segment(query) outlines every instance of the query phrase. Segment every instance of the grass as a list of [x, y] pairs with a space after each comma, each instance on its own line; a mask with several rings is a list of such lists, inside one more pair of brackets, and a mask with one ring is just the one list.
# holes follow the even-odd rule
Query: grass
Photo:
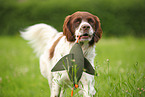
[[[99, 75], [95, 77], [95, 82], [96, 80], [95, 87], [97, 92], [96, 93], [96, 97], [110, 97], [108, 96], [116, 97], [144, 97], [145, 95], [145, 43], [145, 39], [141, 39], [132, 37], [127, 37], [123, 38], [105, 38], [101, 39], [99, 43], [96, 44], [96, 51], [97, 55], [95, 59], [95, 64], [97, 67], [97, 71]], [[48, 84], [47, 79], [43, 78], [41, 74], [40, 75], [39, 65], [39, 61], [38, 59], [33, 52], [33, 50], [27, 45], [25, 41], [18, 36], [12, 37], [2, 37], [1, 35], [0, 40], [0, 97], [49, 97], [50, 93], [49, 87]]]

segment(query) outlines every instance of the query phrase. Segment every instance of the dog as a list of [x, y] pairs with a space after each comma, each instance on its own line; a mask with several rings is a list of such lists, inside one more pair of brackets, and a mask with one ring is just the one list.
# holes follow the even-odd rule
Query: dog
[[[62, 97], [65, 92], [64, 92], [66, 87], [70, 84], [72, 84], [72, 83], [69, 79], [67, 72], [68, 71], [65, 71], [51, 72], [51, 70], [59, 60], [60, 59], [64, 56], [68, 54], [69, 54], [70, 50], [75, 43], [79, 36], [79, 44], [80, 44], [83, 51], [84, 57], [91, 63], [93, 68], [94, 68], [95, 49], [95, 43], [96, 43], [101, 39], [102, 35], [101, 23], [98, 17], [88, 12], [84, 12], [78, 11], [66, 17], [63, 26], [63, 32], [58, 32], [56, 29], [49, 25], [41, 23], [42, 24], [36, 24], [27, 28], [24, 32], [21, 32], [21, 36], [26, 40], [28, 40], [34, 50], [34, 51], [40, 59], [40, 69], [41, 73], [44, 77], [48, 79], [49, 85], [51, 92], [51, 97]], [[83, 93], [84, 97], [92, 97], [96, 92], [94, 86], [95, 82], [94, 80], [94, 76], [83, 72], [83, 73], [79, 82], [79, 87], [82, 91], [79, 93]]]

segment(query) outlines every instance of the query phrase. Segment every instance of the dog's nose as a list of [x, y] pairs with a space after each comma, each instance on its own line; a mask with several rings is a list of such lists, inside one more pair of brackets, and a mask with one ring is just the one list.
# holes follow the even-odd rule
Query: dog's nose
[[82, 26], [83, 30], [83, 31], [87, 31], [91, 28], [90, 27], [89, 25], [86, 25]]

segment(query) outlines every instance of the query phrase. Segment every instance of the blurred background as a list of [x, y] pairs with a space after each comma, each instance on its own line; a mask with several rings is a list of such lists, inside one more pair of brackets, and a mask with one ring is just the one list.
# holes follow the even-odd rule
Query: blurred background
[[[63, 23], [66, 16], [71, 14], [77, 11], [87, 11], [99, 17], [103, 31], [103, 37], [96, 45], [96, 55], [94, 64], [97, 68], [98, 76], [95, 76], [95, 87], [96, 93], [95, 97], [145, 97], [145, 33], [145, 0], [0, 0], [0, 97], [50, 97], [50, 91], [48, 85], [48, 81], [41, 75], [39, 65], [39, 59], [35, 57], [35, 55], [29, 45], [20, 36], [19, 31], [23, 30], [28, 27], [35, 24], [41, 23], [45, 23], [55, 27], [58, 31], [62, 32]], [[71, 89], [69, 87], [65, 97], [70, 97]], [[78, 95], [78, 92], [73, 92], [76, 94]], [[81, 95], [76, 97], [82, 97]]]
[[125, 35], [129, 35], [137, 37], [144, 37], [145, 35], [145, 0], [0, 0], [0, 35], [19, 35], [19, 31], [24, 29], [25, 28], [34, 24], [41, 23], [45, 23], [54, 26], [58, 31], [62, 31], [62, 28], [65, 17], [77, 11], [87, 11], [99, 17], [101, 21], [103, 31], [103, 35], [108, 37], [109, 36], [119, 36], [121, 37]]

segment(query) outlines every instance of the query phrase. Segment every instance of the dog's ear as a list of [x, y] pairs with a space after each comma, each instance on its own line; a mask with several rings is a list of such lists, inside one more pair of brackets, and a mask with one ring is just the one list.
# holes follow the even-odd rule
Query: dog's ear
[[66, 17], [63, 25], [63, 33], [66, 37], [68, 41], [72, 42], [75, 41], [75, 37], [74, 32], [71, 31], [71, 24], [70, 23], [71, 19], [71, 15], [70, 15]]
[[100, 21], [98, 17], [96, 16], [94, 16], [96, 21], [96, 32], [95, 33], [98, 37], [99, 38], [96, 42], [102, 37], [103, 30], [102, 32], [102, 30]]
[[92, 40], [88, 43], [91, 45], [93, 45], [93, 44], [98, 42], [102, 36], [103, 31], [102, 30], [100, 21], [98, 17], [96, 16], [94, 16], [95, 22], [96, 20], [95, 28], [95, 32], [94, 32]]

